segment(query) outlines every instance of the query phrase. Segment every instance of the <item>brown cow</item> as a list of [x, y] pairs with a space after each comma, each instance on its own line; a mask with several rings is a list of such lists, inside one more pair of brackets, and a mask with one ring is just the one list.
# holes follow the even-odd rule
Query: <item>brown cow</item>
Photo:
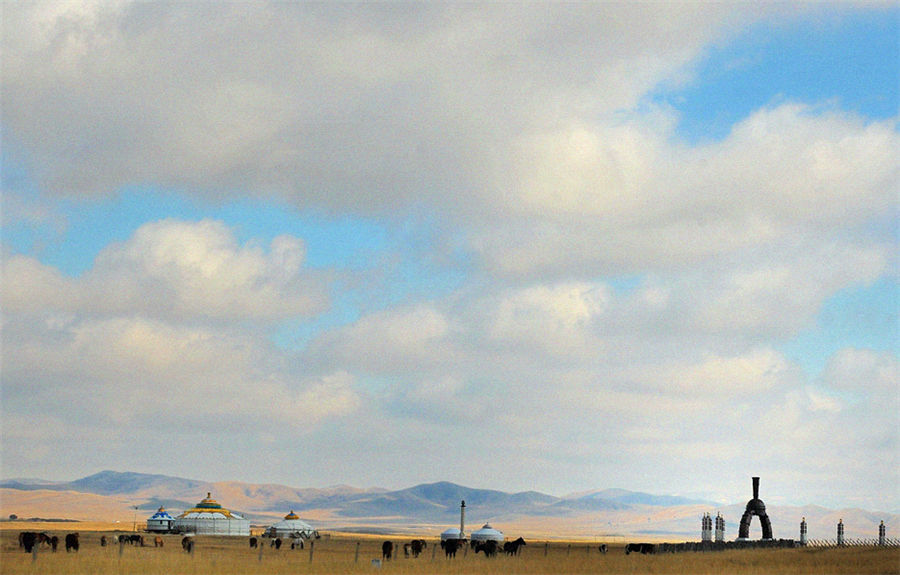
[[162, 547], [164, 546], [164, 542], [161, 536], [155, 536], [154, 541], [154, 547]]

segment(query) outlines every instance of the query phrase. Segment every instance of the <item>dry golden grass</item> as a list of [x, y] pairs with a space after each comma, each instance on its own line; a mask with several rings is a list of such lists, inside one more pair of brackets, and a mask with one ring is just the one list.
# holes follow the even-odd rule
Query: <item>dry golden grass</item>
[[[594, 544], [532, 541], [518, 557], [499, 556], [490, 560], [479, 554], [460, 552], [455, 560], [447, 560], [431, 539], [424, 554], [414, 559], [396, 558], [377, 569], [371, 559], [381, 559], [380, 544], [386, 537], [338, 535], [317, 540], [312, 549], [292, 550], [288, 546], [276, 551], [272, 548], [250, 549], [246, 537], [197, 537], [193, 556], [181, 550], [180, 536], [166, 535], [164, 548], [152, 548], [152, 537], [147, 537], [151, 547], [116, 546], [100, 547], [100, 531], [85, 531], [83, 524], [56, 525], [50, 532], [63, 538], [66, 532], [78, 530], [81, 535], [81, 551], [66, 554], [62, 542], [56, 554], [43, 547], [36, 555], [23, 552], [17, 545], [17, 530], [4, 530], [0, 535], [0, 570], [5, 575], [31, 574], [112, 575], [132, 574], [189, 575], [243, 575], [373, 573], [495, 574], [596, 573], [629, 574], [778, 574], [900, 574], [900, 550], [867, 548], [757, 550], [655, 555], [625, 555], [622, 546], [611, 546], [608, 554], [601, 555]], [[390, 537], [397, 545], [410, 538]]]

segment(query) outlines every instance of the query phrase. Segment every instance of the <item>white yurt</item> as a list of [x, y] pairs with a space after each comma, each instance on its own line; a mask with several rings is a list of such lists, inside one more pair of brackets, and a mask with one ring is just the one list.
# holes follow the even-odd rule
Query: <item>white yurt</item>
[[263, 535], [267, 537], [276, 537], [289, 538], [299, 537], [305, 539], [309, 539], [316, 536], [316, 530], [310, 525], [302, 520], [292, 511], [284, 517], [284, 519], [272, 525], [266, 529]]
[[450, 540], [454, 540], [462, 538], [461, 535], [461, 531], [457, 528], [449, 528], [441, 533], [440, 537], [442, 541]]
[[495, 529], [488, 523], [485, 523], [482, 528], [473, 532], [470, 537], [472, 542], [479, 542], [492, 541], [503, 542], [505, 538], [502, 532]]
[[168, 532], [172, 530], [175, 520], [161, 505], [156, 513], [147, 519], [147, 531], [152, 532]]
[[193, 508], [187, 510], [176, 518], [174, 524], [174, 530], [184, 533], [190, 533], [208, 535], [225, 535], [250, 536], [250, 521], [224, 508], [208, 494], [206, 498], [201, 501]]

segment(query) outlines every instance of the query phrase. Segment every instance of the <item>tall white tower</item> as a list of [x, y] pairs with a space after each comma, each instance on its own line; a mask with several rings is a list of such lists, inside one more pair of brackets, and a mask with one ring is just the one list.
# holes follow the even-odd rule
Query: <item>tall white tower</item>
[[460, 527], [460, 531], [459, 538], [461, 539], [465, 539], [464, 527], [465, 515], [465, 509], [466, 505], [464, 500], [462, 500], [461, 503]]

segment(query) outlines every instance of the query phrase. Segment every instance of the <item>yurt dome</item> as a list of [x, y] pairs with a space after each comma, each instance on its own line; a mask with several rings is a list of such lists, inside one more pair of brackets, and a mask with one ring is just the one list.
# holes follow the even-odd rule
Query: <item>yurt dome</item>
[[271, 537], [300, 537], [306, 539], [313, 538], [316, 534], [316, 530], [310, 525], [302, 520], [292, 511], [284, 517], [284, 519], [274, 524], [265, 530], [264, 536]]
[[147, 519], [147, 531], [154, 532], [169, 532], [173, 527], [175, 520], [169, 513], [165, 511], [164, 507], [160, 506], [158, 510], [154, 515]]
[[441, 533], [440, 537], [442, 541], [451, 540], [456, 540], [461, 538], [461, 531], [457, 528], [449, 528]]
[[505, 538], [502, 532], [495, 529], [487, 522], [482, 528], [476, 531], [471, 534], [471, 540], [474, 542], [494, 541], [503, 542]]
[[224, 508], [208, 494], [206, 498], [197, 504], [194, 508], [187, 510], [175, 519], [174, 529], [180, 532], [210, 535], [250, 535], [250, 521]]

